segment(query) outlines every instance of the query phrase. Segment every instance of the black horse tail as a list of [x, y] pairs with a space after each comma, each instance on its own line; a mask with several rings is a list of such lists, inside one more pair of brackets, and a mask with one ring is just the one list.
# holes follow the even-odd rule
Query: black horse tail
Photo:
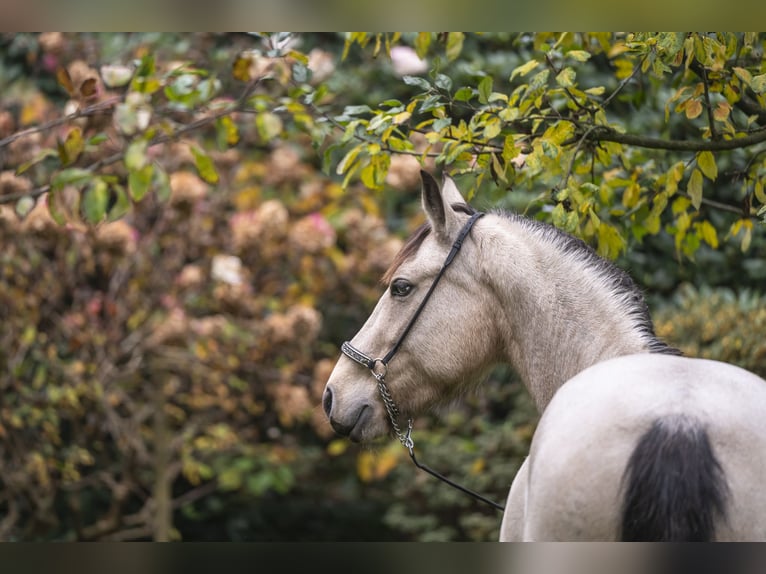
[[641, 437], [628, 462], [623, 479], [624, 493], [622, 512], [621, 539], [625, 541], [712, 541], [715, 537], [715, 521], [726, 516], [726, 504], [729, 492], [723, 470], [715, 456], [706, 429], [697, 422], [681, 416], [672, 416], [655, 420], [651, 426]]

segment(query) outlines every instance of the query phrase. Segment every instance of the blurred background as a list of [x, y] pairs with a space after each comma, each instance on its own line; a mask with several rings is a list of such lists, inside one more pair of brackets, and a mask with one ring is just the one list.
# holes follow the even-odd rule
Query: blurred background
[[[335, 437], [320, 408], [321, 393], [343, 342], [361, 326], [383, 289], [379, 279], [407, 235], [421, 222], [418, 158], [394, 155], [377, 190], [335, 172], [346, 151], [325, 142], [343, 136], [314, 103], [335, 110], [410, 98], [419, 88], [402, 78], [427, 74], [430, 66], [411, 49], [394, 53], [348, 46], [345, 33], [307, 33], [279, 38], [247, 34], [0, 33], [0, 196], [0, 290], [0, 539], [11, 541], [131, 540], [240, 541], [496, 541], [501, 516], [416, 470], [397, 441], [361, 447]], [[729, 361], [766, 376], [766, 306], [760, 288], [766, 275], [763, 232], [757, 227], [746, 252], [737, 240], [699, 246], [694, 260], [681, 257], [670, 233], [632, 239], [616, 260], [646, 289], [660, 337], [691, 355]], [[532, 438], [538, 414], [511, 369], [499, 367], [474, 397], [416, 423], [421, 461], [502, 502]], [[466, 37], [460, 56], [443, 68], [455, 85], [477, 83], [477, 72], [505, 79], [530, 56], [531, 44], [513, 33]], [[542, 214], [538, 189], [500, 190], [485, 182], [471, 202], [480, 209], [502, 207]], [[168, 72], [160, 91], [165, 100], [118, 99], [138, 68], [145, 84]], [[137, 143], [122, 160], [132, 173], [124, 186], [114, 183], [125, 168], [112, 159], [131, 135], [146, 129], [154, 139], [173, 133], [158, 147]], [[266, 71], [271, 79], [248, 93], [253, 107], [206, 121]], [[314, 90], [296, 93], [295, 69], [268, 53], [287, 44], [309, 72], [300, 80]], [[68, 190], [84, 164], [102, 167], [104, 189], [96, 181], [83, 196]], [[653, 116], [629, 102], [617, 108], [635, 131], [649, 130]], [[58, 187], [46, 188], [53, 161], [72, 166]], [[578, 70], [579, 81], [602, 81], [608, 63]], [[648, 85], [642, 104], [656, 113], [665, 103]], [[110, 111], [74, 117], [85, 106], [112, 105]], [[733, 184], [715, 189], [713, 199], [731, 200]], [[437, 175], [444, 168], [424, 156], [424, 166]], [[142, 170], [155, 163], [163, 168], [146, 175]]]

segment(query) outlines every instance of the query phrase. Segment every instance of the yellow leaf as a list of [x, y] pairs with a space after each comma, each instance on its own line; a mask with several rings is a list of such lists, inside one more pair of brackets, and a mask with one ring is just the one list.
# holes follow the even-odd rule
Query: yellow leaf
[[364, 452], [360, 453], [357, 459], [357, 474], [362, 482], [369, 482], [373, 479], [374, 473], [374, 453], [365, 450]]
[[207, 182], [213, 184], [218, 183], [219, 177], [212, 159], [200, 148], [193, 146], [191, 149], [195, 162], [195, 166], [201, 178]]
[[513, 70], [509, 80], [513, 80], [517, 75], [524, 76], [530, 72], [538, 66], [539, 62], [535, 60], [531, 60]]
[[689, 195], [695, 209], [699, 209], [701, 205], [703, 192], [702, 187], [703, 180], [702, 175], [699, 169], [694, 169], [687, 186], [687, 192]]
[[335, 439], [328, 444], [326, 451], [331, 456], [338, 456], [344, 453], [347, 449], [349, 445], [348, 440], [342, 439]]
[[500, 161], [497, 154], [491, 154], [492, 162], [492, 167], [495, 174], [502, 182], [507, 183], [507, 178], [505, 174], [505, 170]]
[[[752, 237], [752, 225], [745, 227], [745, 233], [742, 240], [741, 247], [742, 252], [746, 252], [749, 248], [751, 243]], [[748, 223], [752, 223], [749, 220]]]
[[589, 95], [598, 96], [602, 96], [605, 91], [605, 87], [601, 86], [597, 86], [595, 87], [589, 88], [585, 90], [585, 93]]
[[248, 57], [244, 57], [240, 54], [234, 62], [232, 66], [232, 74], [235, 79], [244, 82], [250, 81], [250, 71], [252, 60]]
[[382, 452], [377, 458], [375, 468], [375, 479], [383, 479], [396, 467], [399, 458], [397, 454], [399, 445], [394, 443], [396, 450], [388, 449]]
[[70, 96], [75, 96], [75, 90], [70, 74], [66, 68], [61, 67], [56, 70], [56, 77], [59, 84], [67, 91]]
[[637, 182], [633, 182], [627, 186], [623, 194], [622, 202], [625, 207], [630, 209], [636, 206], [638, 202], [640, 195], [640, 187]]
[[464, 38], [465, 36], [463, 32], [449, 32], [447, 38], [446, 54], [448, 61], [453, 61], [459, 56], [462, 51]]
[[415, 47], [417, 56], [422, 60], [426, 55], [431, 42], [431, 32], [419, 32], [415, 40]]
[[687, 101], [685, 108], [685, 114], [688, 119], [693, 119], [699, 116], [702, 112], [702, 105], [700, 101], [695, 99]]
[[398, 113], [394, 116], [393, 121], [394, 125], [399, 125], [407, 121], [411, 116], [411, 112], [406, 111]]
[[754, 183], [754, 194], [757, 200], [762, 204], [766, 204], [766, 193], [764, 193], [764, 189], [763, 180], [759, 179]]
[[703, 240], [715, 250], [718, 246], [718, 241], [717, 232], [714, 226], [708, 221], [704, 221], [699, 224], [699, 232]]
[[747, 69], [739, 67], [733, 67], [732, 69], [737, 77], [743, 82], [749, 86], [752, 80], [752, 75]]
[[470, 470], [470, 474], [474, 475], [478, 475], [482, 473], [486, 466], [486, 462], [484, 458], [478, 457], [472, 464]]
[[718, 173], [717, 166], [712, 152], [708, 151], [701, 151], [697, 157], [697, 164], [706, 177], [711, 180], [716, 180]]
[[85, 146], [80, 127], [74, 127], [67, 135], [65, 140], [59, 148], [59, 155], [63, 165], [69, 165], [77, 161]]
[[720, 101], [713, 112], [713, 116], [715, 120], [719, 121], [723, 121], [727, 119], [731, 111], [731, 105], [726, 101]]

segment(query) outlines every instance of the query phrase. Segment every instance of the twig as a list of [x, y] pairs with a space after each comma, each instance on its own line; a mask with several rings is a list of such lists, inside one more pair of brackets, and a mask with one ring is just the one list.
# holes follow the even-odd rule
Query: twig
[[706, 69], [703, 66], [702, 73], [703, 85], [707, 111], [708, 121], [710, 129], [712, 141], [719, 141], [720, 136], [715, 125], [713, 111], [710, 98], [708, 77]]
[[118, 97], [114, 97], [93, 105], [76, 111], [66, 116], [20, 131], [0, 140], [0, 148], [4, 147], [21, 138], [37, 133], [49, 130], [77, 119], [90, 116], [112, 107], [122, 100]]
[[562, 178], [561, 182], [560, 187], [565, 187], [570, 177], [571, 177], [576, 157], [582, 145], [586, 140], [592, 131], [593, 131], [600, 126], [593, 125], [587, 130], [579, 140], [575, 148], [571, 158], [564, 176]]
[[620, 82], [620, 83], [617, 87], [601, 104], [602, 108], [606, 108], [613, 98], [636, 76], [642, 67], [644, 62], [648, 56], [645, 55], [639, 63], [634, 68], [631, 74]]

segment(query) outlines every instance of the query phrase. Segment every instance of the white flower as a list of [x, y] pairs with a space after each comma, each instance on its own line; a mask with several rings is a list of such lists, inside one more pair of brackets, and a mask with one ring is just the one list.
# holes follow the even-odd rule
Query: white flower
[[212, 260], [211, 274], [213, 279], [232, 285], [239, 285], [243, 283], [242, 272], [242, 262], [239, 257], [228, 255], [219, 255], [214, 256]]
[[416, 52], [413, 48], [406, 46], [396, 46], [390, 49], [390, 55], [394, 71], [398, 76], [415, 75], [423, 73], [427, 71], [428, 65], [426, 61], [419, 58]]

